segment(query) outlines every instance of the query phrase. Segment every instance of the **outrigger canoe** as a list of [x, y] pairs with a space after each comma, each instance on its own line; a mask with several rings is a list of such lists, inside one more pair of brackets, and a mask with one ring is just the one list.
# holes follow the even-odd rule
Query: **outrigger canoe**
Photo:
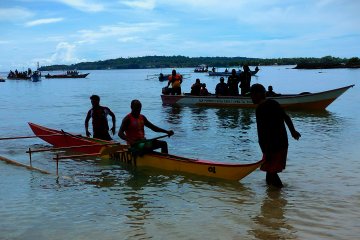
[[135, 166], [140, 167], [150, 167], [164, 170], [188, 173], [207, 177], [218, 178], [228, 180], [234, 180], [238, 181], [257, 169], [262, 164], [262, 160], [249, 164], [234, 164], [193, 159], [173, 155], [154, 152], [141, 156], [137, 156], [130, 152], [127, 145], [109, 146], [112, 142], [71, 134], [61, 131], [44, 127], [30, 122], [29, 124], [34, 133], [40, 138], [56, 147], [64, 147], [87, 146], [72, 149], [72, 151], [76, 151], [90, 155], [99, 156]]
[[[288, 94], [276, 96], [271, 98], [277, 101], [282, 107], [286, 109], [297, 110], [323, 110], [342, 94], [355, 85], [351, 85], [344, 87], [326, 91], [314, 93]], [[218, 107], [226, 107], [249, 108], [256, 108], [257, 105], [253, 104], [251, 98], [246, 96], [218, 96], [214, 95], [202, 96], [196, 96], [187, 93], [180, 95], [167, 95], [163, 94], [161, 95], [162, 103], [165, 105], [193, 105], [197, 106]]]

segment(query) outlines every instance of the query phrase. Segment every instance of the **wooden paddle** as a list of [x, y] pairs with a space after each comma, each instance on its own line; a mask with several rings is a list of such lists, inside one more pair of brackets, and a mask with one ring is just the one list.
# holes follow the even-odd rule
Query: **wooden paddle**
[[167, 137], [169, 137], [171, 136], [167, 134], [167, 135], [160, 136], [150, 139], [145, 139], [137, 141], [136, 144], [141, 143], [149, 142], [159, 139]]

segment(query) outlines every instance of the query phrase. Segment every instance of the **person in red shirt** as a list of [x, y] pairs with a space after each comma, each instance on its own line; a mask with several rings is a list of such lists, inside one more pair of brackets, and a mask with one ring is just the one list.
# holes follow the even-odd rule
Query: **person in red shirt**
[[88, 129], [89, 121], [91, 117], [92, 119], [93, 131], [93, 137], [96, 138], [104, 140], [112, 140], [112, 139], [109, 134], [109, 129], [107, 116], [110, 115], [112, 118], [112, 122], [113, 124], [111, 129], [113, 136], [115, 133], [115, 129], [116, 119], [115, 115], [108, 107], [100, 106], [100, 97], [97, 95], [92, 95], [90, 98], [92, 106], [92, 107], [88, 112], [85, 120], [85, 124], [86, 136], [90, 138], [91, 134]]
[[140, 113], [142, 106], [141, 102], [138, 100], [132, 100], [131, 105], [131, 113], [127, 114], [122, 121], [122, 123], [118, 133], [119, 137], [127, 142], [130, 146], [143, 154], [151, 151], [155, 149], [161, 148], [161, 152], [167, 154], [168, 152], [167, 142], [159, 140], [150, 140], [146, 141], [144, 127], [145, 126], [156, 132], [166, 133], [170, 137], [175, 133], [171, 130], [166, 130], [156, 126], [149, 121], [145, 116]]
[[287, 157], [288, 145], [288, 139], [285, 124], [286, 124], [293, 138], [297, 140], [301, 137], [300, 133], [296, 131], [291, 119], [285, 112], [277, 101], [270, 99], [266, 99], [265, 94], [266, 92], [264, 86], [260, 84], [253, 84], [250, 89], [251, 97], [254, 104], [258, 104], [256, 111], [256, 117], [258, 137], [259, 144], [263, 154], [263, 159], [265, 160], [260, 169], [266, 172], [266, 181], [268, 185], [272, 185], [281, 188], [283, 185], [278, 175], [278, 173], [285, 169]]

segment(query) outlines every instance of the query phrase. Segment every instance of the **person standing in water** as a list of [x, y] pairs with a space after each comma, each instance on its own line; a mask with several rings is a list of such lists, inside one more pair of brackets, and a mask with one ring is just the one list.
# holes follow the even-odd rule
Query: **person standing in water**
[[85, 126], [86, 136], [90, 138], [91, 134], [88, 129], [89, 121], [91, 117], [92, 119], [93, 131], [93, 137], [96, 138], [104, 140], [112, 140], [112, 139], [109, 134], [109, 129], [107, 116], [110, 115], [112, 118], [112, 127], [111, 129], [113, 136], [115, 133], [116, 118], [115, 115], [108, 107], [100, 106], [100, 97], [97, 95], [92, 95], [90, 98], [92, 106], [92, 107], [88, 112], [85, 121]]
[[278, 175], [278, 173], [285, 169], [288, 149], [288, 141], [287, 132], [285, 126], [285, 122], [293, 138], [297, 140], [301, 137], [300, 133], [296, 131], [291, 119], [281, 107], [279, 103], [272, 99], [266, 99], [265, 95], [266, 91], [263, 85], [259, 84], [255, 84], [250, 87], [250, 92], [253, 103], [258, 105], [256, 109], [256, 116], [257, 128], [259, 144], [263, 154], [264, 162], [260, 168], [261, 170], [266, 172], [266, 181], [268, 185], [270, 185], [281, 188], [284, 185]]

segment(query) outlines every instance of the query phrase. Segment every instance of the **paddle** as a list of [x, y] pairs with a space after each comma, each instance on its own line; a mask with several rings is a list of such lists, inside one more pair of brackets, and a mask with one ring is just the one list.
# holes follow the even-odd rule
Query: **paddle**
[[171, 136], [167, 134], [167, 135], [160, 136], [150, 139], [146, 139], [140, 140], [135, 143], [136, 144], [142, 143], [149, 142], [159, 139], [167, 137], [169, 137]]

